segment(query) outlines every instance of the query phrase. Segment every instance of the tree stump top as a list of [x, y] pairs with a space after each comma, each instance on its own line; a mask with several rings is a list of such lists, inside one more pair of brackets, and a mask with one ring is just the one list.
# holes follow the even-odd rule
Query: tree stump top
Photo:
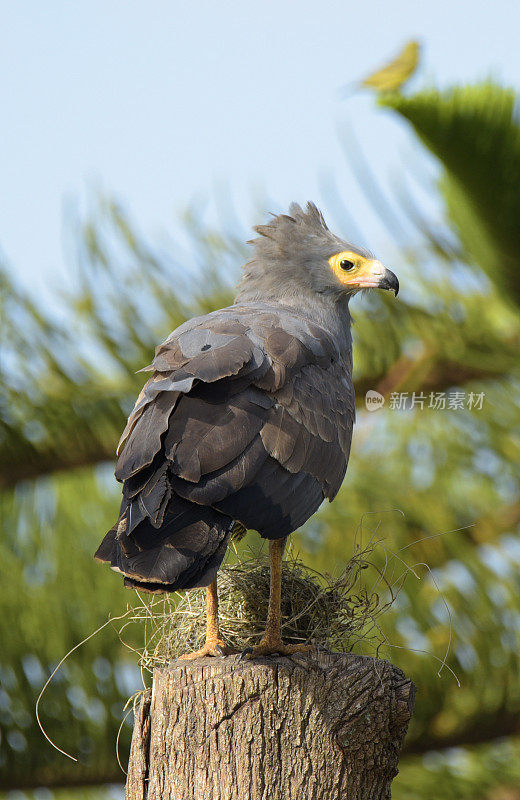
[[413, 711], [415, 687], [398, 668], [387, 661], [348, 654], [320, 652], [315, 655], [241, 660], [239, 656], [201, 659], [194, 662], [176, 662], [169, 667], [155, 670], [152, 694], [144, 697], [136, 714], [127, 785], [127, 798], [134, 800], [182, 800], [206, 798], [213, 800], [333, 800], [347, 797], [351, 800], [377, 800], [390, 797], [390, 782], [397, 772], [398, 755]]

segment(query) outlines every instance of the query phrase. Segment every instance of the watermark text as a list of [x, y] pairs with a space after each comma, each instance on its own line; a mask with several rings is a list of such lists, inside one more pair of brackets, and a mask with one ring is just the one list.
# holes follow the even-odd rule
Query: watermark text
[[365, 396], [365, 406], [368, 411], [376, 411], [386, 406], [392, 410], [409, 410], [416, 409], [423, 410], [427, 409], [436, 410], [463, 410], [478, 411], [482, 410], [485, 400], [485, 392], [462, 391], [458, 390], [439, 392], [391, 392], [388, 398], [374, 390], [368, 390]]

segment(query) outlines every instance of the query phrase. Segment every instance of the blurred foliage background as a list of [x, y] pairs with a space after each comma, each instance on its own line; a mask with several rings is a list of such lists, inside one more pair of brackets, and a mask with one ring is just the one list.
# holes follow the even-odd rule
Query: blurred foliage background
[[[520, 444], [519, 369], [520, 321], [520, 133], [515, 92], [493, 83], [409, 92], [401, 87], [411, 72], [404, 63], [403, 80], [368, 81], [382, 108], [406, 120], [440, 165], [440, 180], [424, 188], [444, 205], [444, 224], [432, 224], [418, 199], [403, 186], [398, 198], [385, 199], [359, 154], [351, 150], [361, 180], [392, 231], [398, 217], [412, 223], [417, 234], [393, 266], [403, 286], [398, 302], [375, 293], [354, 301], [355, 377], [359, 411], [350, 467], [341, 493], [294, 537], [300, 557], [317, 570], [338, 572], [349, 558], [355, 540], [382, 539], [377, 555], [392, 581], [408, 575], [396, 602], [380, 621], [385, 644], [378, 653], [395, 661], [418, 685], [417, 708], [393, 791], [396, 798], [514, 800], [520, 799], [520, 539]], [[123, 647], [110, 624], [71, 655], [52, 682], [42, 702], [41, 715], [50, 738], [80, 760], [76, 764], [49, 747], [35, 724], [34, 705], [43, 683], [63, 655], [112, 616], [123, 615], [133, 597], [115, 575], [92, 561], [92, 553], [117, 512], [119, 488], [112, 476], [114, 447], [143, 380], [135, 371], [150, 362], [155, 345], [187, 317], [230, 303], [249, 232], [208, 230], [192, 211], [185, 216], [189, 253], [155, 246], [142, 237], [119, 205], [102, 197], [90, 219], [78, 221], [72, 234], [77, 247], [78, 289], [63, 296], [59, 319], [18, 288], [6, 266], [1, 270], [0, 467], [3, 589], [0, 593], [2, 644], [0, 655], [0, 787], [12, 798], [115, 798], [124, 779], [116, 760], [115, 743], [128, 697], [143, 685], [134, 656]], [[364, 410], [364, 395], [369, 388], [383, 393], [387, 403], [375, 414]], [[128, 752], [131, 717], [122, 725], [119, 747], [123, 764]], [[415, 404], [395, 409], [395, 393], [415, 393]], [[430, 397], [446, 396], [446, 408], [429, 408]], [[448, 407], [456, 395], [460, 407]]]

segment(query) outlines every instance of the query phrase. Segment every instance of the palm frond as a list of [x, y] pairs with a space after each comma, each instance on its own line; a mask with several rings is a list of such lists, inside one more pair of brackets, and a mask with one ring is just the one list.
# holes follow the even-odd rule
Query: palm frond
[[520, 207], [520, 126], [515, 92], [490, 81], [476, 85], [457, 87], [441, 92], [434, 88], [408, 96], [397, 92], [381, 96], [379, 103], [393, 109], [410, 122], [423, 142], [441, 162], [444, 168], [440, 185], [446, 204], [449, 217], [466, 252], [501, 290], [505, 297], [520, 304]]

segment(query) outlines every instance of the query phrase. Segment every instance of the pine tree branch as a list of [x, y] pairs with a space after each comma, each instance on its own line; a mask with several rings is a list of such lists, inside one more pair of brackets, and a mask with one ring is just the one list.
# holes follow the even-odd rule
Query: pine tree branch
[[403, 749], [404, 755], [419, 755], [435, 750], [442, 750], [450, 748], [487, 743], [499, 739], [520, 734], [520, 711], [501, 708], [494, 711], [466, 719], [463, 726], [456, 732], [443, 736], [434, 736], [428, 731], [421, 735], [406, 742]]

